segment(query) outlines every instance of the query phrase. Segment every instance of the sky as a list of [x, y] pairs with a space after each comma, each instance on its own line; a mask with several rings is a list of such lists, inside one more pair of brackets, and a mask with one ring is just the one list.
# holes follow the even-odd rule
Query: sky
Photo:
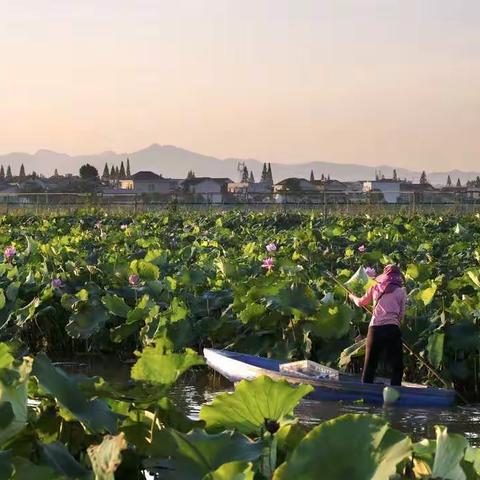
[[170, 144], [217, 157], [242, 157], [274, 162], [292, 163], [326, 161], [372, 165], [386, 164], [417, 169], [477, 169], [480, 158], [480, 0], [115, 0], [0, 0], [0, 153], [49, 149], [72, 154], [99, 153], [103, 151], [131, 152], [155, 143]]

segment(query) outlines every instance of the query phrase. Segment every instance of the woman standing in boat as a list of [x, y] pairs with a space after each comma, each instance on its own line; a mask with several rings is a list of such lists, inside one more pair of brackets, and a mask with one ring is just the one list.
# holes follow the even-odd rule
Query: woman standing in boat
[[358, 307], [363, 307], [373, 303], [373, 312], [367, 335], [365, 360], [363, 372], [363, 383], [373, 383], [376, 369], [381, 355], [385, 350], [386, 361], [392, 370], [391, 379], [391, 385], [400, 387], [403, 374], [403, 365], [402, 342], [400, 324], [405, 314], [406, 294], [403, 276], [400, 270], [396, 265], [390, 264], [385, 267], [383, 273], [376, 278], [377, 284], [371, 287], [363, 297], [358, 297], [350, 293], [350, 298]]

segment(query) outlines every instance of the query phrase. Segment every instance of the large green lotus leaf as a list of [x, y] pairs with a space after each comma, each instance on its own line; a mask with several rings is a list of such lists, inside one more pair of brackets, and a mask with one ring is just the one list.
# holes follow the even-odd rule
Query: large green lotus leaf
[[102, 299], [103, 304], [104, 304], [108, 311], [114, 315], [124, 318], [126, 318], [131, 310], [131, 308], [126, 304], [124, 299], [117, 296], [118, 295], [106, 294]]
[[431, 282], [431, 286], [429, 287], [424, 288], [420, 290], [417, 296], [418, 299], [422, 301], [425, 306], [429, 305], [432, 301], [434, 297], [438, 287], [435, 283]]
[[284, 381], [277, 382], [266, 376], [260, 376], [251, 381], [243, 380], [238, 383], [233, 393], [222, 393], [216, 396], [211, 404], [204, 404], [200, 411], [200, 419], [204, 420], [208, 430], [235, 429], [246, 434], [257, 434], [266, 429], [266, 422], [275, 422], [279, 424], [277, 427], [289, 420], [288, 417], [302, 398], [314, 389], [308, 385], [302, 385], [295, 387]]
[[324, 339], [337, 339], [343, 337], [349, 332], [350, 324], [354, 314], [351, 308], [350, 308], [345, 304], [340, 305], [323, 305], [318, 308], [314, 317], [310, 317], [307, 319], [309, 327], [314, 334]]
[[12, 461], [12, 451], [0, 451], [0, 479], [11, 479], [14, 471], [14, 467]]
[[239, 317], [240, 321], [245, 324], [252, 322], [256, 322], [260, 320], [264, 316], [266, 311], [266, 307], [264, 305], [256, 303], [251, 303], [240, 313]]
[[32, 367], [31, 358], [26, 357], [19, 368], [9, 371], [10, 375], [3, 374], [0, 378], [0, 401], [3, 405], [2, 412], [2, 423], [6, 423], [0, 430], [0, 446], [23, 430], [27, 423], [28, 378]]
[[206, 364], [204, 359], [191, 349], [186, 349], [185, 353], [166, 353], [164, 345], [159, 342], [154, 346], [149, 346], [145, 347], [138, 360], [132, 368], [131, 375], [133, 379], [168, 385], [175, 383], [180, 376], [186, 371], [193, 366]]
[[353, 357], [360, 357], [365, 355], [366, 343], [366, 339], [363, 339], [355, 343], [341, 352], [340, 357], [338, 363], [339, 368], [345, 369], [351, 361]]
[[411, 454], [412, 447], [410, 439], [399, 432], [393, 430], [379, 417], [367, 415], [348, 414], [326, 422], [313, 429], [300, 443], [290, 457], [274, 474], [273, 480], [309, 480], [313, 478], [323, 478], [331, 480], [385, 480], [395, 473], [397, 465]]
[[460, 464], [463, 458], [469, 442], [462, 435], [454, 434], [448, 434], [447, 427], [435, 426], [437, 444], [433, 466], [432, 474], [432, 478], [439, 478], [447, 480], [466, 480], [466, 476]]
[[263, 446], [262, 442], [254, 442], [242, 434], [234, 432], [227, 432], [211, 435], [200, 429], [196, 429], [186, 435], [171, 429], [167, 429], [166, 433], [175, 447], [171, 450], [170, 442], [165, 442], [168, 454], [171, 458], [167, 465], [171, 471], [171, 476], [166, 478], [189, 480], [198, 480], [215, 471], [224, 464], [234, 462], [251, 462], [256, 460], [261, 456]]
[[80, 311], [75, 313], [70, 316], [69, 321], [65, 328], [69, 335], [74, 338], [88, 338], [92, 335], [100, 330], [105, 324], [109, 318], [108, 312], [105, 309], [98, 301], [94, 300], [87, 305], [81, 307]]
[[51, 395], [78, 420], [83, 423], [92, 431], [101, 433], [106, 431], [111, 433], [115, 433], [117, 428], [116, 424], [118, 416], [113, 413], [105, 402], [99, 399], [89, 400], [85, 396], [78, 388], [70, 376], [60, 369], [53, 366], [47, 357], [43, 354], [38, 354], [35, 359], [33, 365], [32, 374], [36, 376], [42, 388]]
[[131, 268], [133, 272], [138, 274], [142, 280], [147, 281], [151, 281], [158, 280], [160, 276], [160, 271], [158, 266], [144, 260], [134, 260], [131, 264]]
[[443, 360], [445, 333], [436, 331], [429, 336], [427, 345], [426, 349], [428, 353], [428, 358], [431, 363], [437, 368], [439, 368]]
[[58, 474], [67, 477], [65, 478], [86, 479], [91, 479], [91, 472], [78, 463], [68, 450], [64, 444], [57, 441], [52, 443], [39, 445], [39, 455], [42, 465], [48, 466]]
[[472, 465], [477, 475], [480, 476], [480, 448], [467, 447], [464, 458], [466, 462], [472, 463]]
[[432, 270], [430, 265], [426, 264], [408, 264], [406, 272], [406, 276], [420, 283], [425, 281], [429, 279], [431, 275]]
[[95, 480], [115, 480], [115, 472], [121, 463], [122, 461], [122, 451], [127, 448], [127, 444], [124, 433], [121, 433], [115, 436], [107, 435], [103, 438], [102, 444], [97, 445], [93, 445], [88, 448], [88, 455], [90, 459], [95, 476]]
[[213, 472], [206, 475], [202, 480], [254, 480], [255, 474], [252, 467], [253, 467], [252, 463], [246, 462], [230, 462], [221, 466]]
[[69, 477], [56, 473], [51, 467], [44, 465], [38, 465], [31, 462], [23, 457], [14, 457], [13, 462], [15, 470], [12, 480], [67, 480]]

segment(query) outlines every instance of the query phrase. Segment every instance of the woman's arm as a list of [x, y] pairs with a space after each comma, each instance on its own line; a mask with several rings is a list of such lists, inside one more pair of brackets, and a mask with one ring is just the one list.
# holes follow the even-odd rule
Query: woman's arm
[[356, 306], [361, 307], [367, 306], [368, 304], [372, 303], [373, 297], [373, 288], [375, 287], [371, 287], [362, 297], [358, 297], [353, 294], [349, 294], [349, 298], [354, 302]]

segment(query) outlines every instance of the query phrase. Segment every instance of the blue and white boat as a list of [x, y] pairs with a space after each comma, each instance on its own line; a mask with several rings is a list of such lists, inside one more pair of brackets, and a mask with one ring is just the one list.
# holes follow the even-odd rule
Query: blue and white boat
[[[384, 388], [390, 384], [387, 380], [379, 379], [373, 384], [362, 383], [360, 377], [336, 371], [337, 375], [321, 377], [314, 377], [299, 373], [280, 371], [280, 365], [287, 363], [282, 361], [229, 351], [205, 348], [203, 352], [209, 366], [232, 382], [237, 382], [244, 379], [251, 380], [264, 374], [275, 380], [284, 380], [293, 384], [311, 384], [315, 389], [308, 397], [315, 400], [348, 401], [355, 401], [362, 400], [367, 403], [373, 403], [380, 404], [384, 402]], [[447, 407], [454, 404], [456, 392], [452, 389], [428, 387], [423, 385], [410, 383], [403, 383], [401, 387], [392, 387], [400, 394], [394, 405], [403, 406], [430, 407]], [[327, 371], [332, 369], [325, 367]]]

